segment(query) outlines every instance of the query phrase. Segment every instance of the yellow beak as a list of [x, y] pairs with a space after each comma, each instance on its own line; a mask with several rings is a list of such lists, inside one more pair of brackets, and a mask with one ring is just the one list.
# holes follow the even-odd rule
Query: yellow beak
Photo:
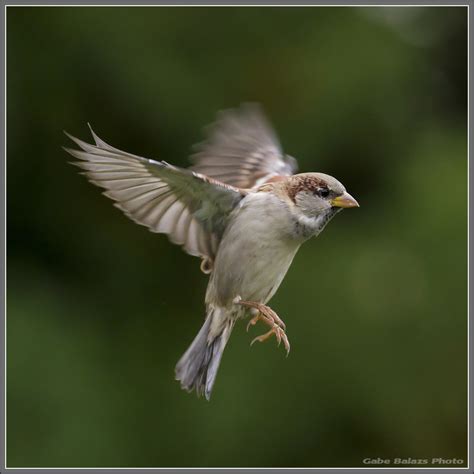
[[346, 192], [340, 196], [337, 197], [332, 200], [331, 201], [332, 206], [337, 207], [344, 208], [348, 208], [359, 207], [359, 206], [358, 202], [348, 193]]

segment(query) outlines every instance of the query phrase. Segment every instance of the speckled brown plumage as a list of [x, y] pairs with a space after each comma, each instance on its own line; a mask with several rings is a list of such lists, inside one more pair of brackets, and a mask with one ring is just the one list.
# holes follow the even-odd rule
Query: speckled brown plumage
[[309, 174], [302, 174], [291, 177], [288, 181], [287, 185], [287, 189], [288, 197], [295, 203], [295, 197], [299, 192], [307, 190], [308, 191], [313, 191], [319, 188], [327, 187], [327, 183], [321, 178], [313, 174], [307, 173]]
[[320, 188], [328, 187], [328, 183], [323, 179], [313, 173], [306, 173], [304, 174], [300, 174], [287, 177], [279, 176], [278, 179], [270, 179], [259, 187], [257, 191], [264, 192], [273, 192], [279, 195], [279, 194], [288, 198], [295, 204], [295, 198], [298, 193], [305, 190], [312, 192], [317, 189]]

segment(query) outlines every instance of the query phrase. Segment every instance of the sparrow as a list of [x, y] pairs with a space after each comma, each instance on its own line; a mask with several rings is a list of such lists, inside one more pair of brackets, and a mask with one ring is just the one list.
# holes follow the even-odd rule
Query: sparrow
[[176, 365], [175, 377], [187, 391], [195, 391], [209, 400], [223, 353], [236, 321], [250, 316], [247, 328], [261, 322], [268, 326], [268, 331], [252, 340], [262, 342], [275, 335], [278, 344], [283, 343], [288, 355], [290, 346], [284, 322], [267, 304], [277, 290], [289, 268], [296, 253], [303, 242], [318, 235], [340, 210], [360, 206], [337, 179], [327, 174], [314, 172], [297, 174], [297, 160], [283, 152], [278, 138], [258, 104], [244, 104], [237, 108], [220, 112], [215, 123], [209, 127], [207, 139], [196, 146], [196, 152], [191, 157], [192, 167], [183, 169], [162, 161], [149, 159], [114, 148], [98, 137], [90, 127], [94, 145], [65, 133], [80, 149], [63, 148], [79, 161], [74, 162], [91, 183], [106, 189], [103, 194], [115, 201], [115, 205], [132, 220], [154, 232], [167, 234], [171, 242], [180, 245], [189, 254], [201, 258], [201, 270], [209, 276], [205, 299], [206, 312], [204, 322], [196, 337]]

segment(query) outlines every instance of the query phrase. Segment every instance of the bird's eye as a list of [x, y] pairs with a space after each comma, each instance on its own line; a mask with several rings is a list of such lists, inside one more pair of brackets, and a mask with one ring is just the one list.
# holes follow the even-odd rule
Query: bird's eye
[[328, 188], [319, 188], [317, 191], [317, 193], [320, 197], [325, 198], [327, 198], [329, 196], [330, 192]]

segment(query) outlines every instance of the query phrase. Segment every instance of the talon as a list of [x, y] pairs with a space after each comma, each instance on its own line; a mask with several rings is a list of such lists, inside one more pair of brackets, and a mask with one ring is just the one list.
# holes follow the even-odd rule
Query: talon
[[272, 328], [271, 330], [264, 334], [256, 337], [251, 341], [250, 346], [252, 346], [256, 341], [261, 342], [263, 342], [270, 337], [274, 332]]
[[257, 315], [249, 321], [246, 327], [246, 330], [248, 333], [250, 326], [254, 326], [258, 321], [259, 315]]
[[277, 314], [277, 313], [268, 306], [264, 305], [265, 304], [249, 301], [243, 301], [240, 297], [236, 297], [233, 301], [234, 304], [238, 304], [248, 308], [250, 308], [251, 312], [257, 312], [257, 315], [260, 314], [279, 326], [284, 330], [286, 330], [286, 325]]
[[248, 333], [250, 326], [255, 326], [258, 321], [266, 322], [265, 323], [272, 328], [266, 333], [256, 337], [251, 341], [250, 346], [252, 346], [256, 341], [263, 342], [273, 335], [276, 337], [278, 348], [282, 342], [282, 340], [288, 356], [290, 349], [290, 345], [285, 332], [286, 325], [271, 308], [261, 303], [246, 301], [236, 298], [233, 303], [249, 308], [253, 312], [258, 312], [248, 323], [246, 329]]
[[256, 316], [255, 316], [249, 321], [247, 325], [246, 330], [248, 332], [250, 326], [254, 326], [260, 319], [268, 324], [272, 324], [272, 322], [268, 320], [268, 318], [264, 315], [258, 312]]
[[284, 344], [286, 351], [286, 357], [288, 357], [290, 350], [290, 344], [288, 339], [286, 335], [287, 334], [284, 334], [283, 339]]
[[275, 326], [273, 330], [277, 339], [277, 345], [279, 348], [282, 338], [282, 336], [280, 332], [282, 330], [276, 326]]
[[256, 337], [251, 341], [250, 346], [252, 346], [256, 341], [263, 342], [273, 335], [276, 337], [278, 346], [280, 346], [282, 339], [287, 353], [286, 356], [288, 356], [290, 349], [290, 345], [287, 337], [285, 332], [278, 326], [274, 325], [272, 329], [271, 329], [266, 333], [262, 335]]
[[276, 312], [271, 309], [272, 308], [267, 307], [268, 311], [269, 309], [267, 316], [270, 318], [279, 326], [284, 330], [286, 330], [286, 326], [285, 324], [279, 317], [276, 313]]

